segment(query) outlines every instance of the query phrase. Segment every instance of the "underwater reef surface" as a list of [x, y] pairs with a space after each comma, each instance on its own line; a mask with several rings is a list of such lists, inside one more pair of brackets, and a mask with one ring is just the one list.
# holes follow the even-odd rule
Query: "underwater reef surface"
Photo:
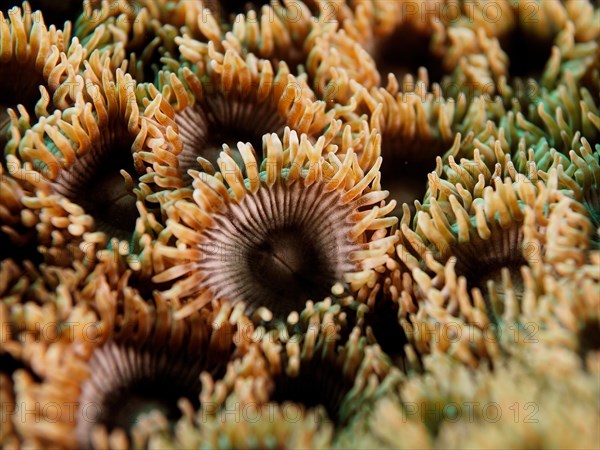
[[600, 45], [600, 8], [589, 0], [117, 0], [30, 1], [0, 3], [0, 391], [0, 448], [258, 448], [600, 448]]

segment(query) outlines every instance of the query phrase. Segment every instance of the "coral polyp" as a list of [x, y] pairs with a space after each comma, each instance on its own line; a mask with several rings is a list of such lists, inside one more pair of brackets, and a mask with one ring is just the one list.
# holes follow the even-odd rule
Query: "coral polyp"
[[299, 140], [296, 132], [291, 132], [286, 147], [276, 134], [265, 135], [263, 151], [265, 157], [259, 166], [253, 147], [249, 144], [239, 144], [238, 148], [244, 163], [244, 175], [230, 154], [222, 152], [218, 161], [221, 171], [213, 175], [189, 171], [194, 179], [192, 201], [176, 197], [176, 193], [166, 194], [165, 207], [174, 236], [185, 246], [165, 247], [157, 251], [173, 266], [155, 276], [154, 281], [158, 283], [183, 278], [163, 294], [169, 298], [182, 299], [206, 288], [216, 298], [225, 298], [235, 303], [243, 301], [251, 312], [263, 306], [279, 317], [303, 309], [305, 301], [325, 298], [338, 280], [348, 283], [355, 292], [371, 282], [378, 267], [383, 266], [393, 241], [389, 238], [372, 239], [373, 231], [388, 227], [397, 219], [385, 216], [394, 206], [393, 202], [383, 207], [387, 192], [379, 190], [377, 164], [365, 175], [360, 169], [352, 152], [347, 153], [342, 162], [332, 154], [328, 161], [322, 155], [323, 137], [313, 146], [304, 134]]

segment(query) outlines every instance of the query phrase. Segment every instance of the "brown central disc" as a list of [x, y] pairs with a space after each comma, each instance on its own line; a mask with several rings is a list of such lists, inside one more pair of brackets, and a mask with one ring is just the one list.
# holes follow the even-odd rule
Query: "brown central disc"
[[350, 259], [350, 253], [356, 248], [349, 238], [351, 207], [342, 203], [338, 191], [325, 192], [322, 185], [316, 183], [310, 186], [295, 183], [290, 186], [276, 185], [271, 188], [260, 188], [256, 194], [247, 195], [240, 203], [230, 204], [229, 210], [216, 216], [213, 225], [204, 232], [203, 257], [197, 264], [203, 275], [202, 287], [211, 289], [216, 296], [226, 298], [235, 302], [244, 301], [250, 311], [262, 306], [266, 307], [279, 317], [286, 317], [290, 312], [301, 310], [307, 300], [320, 300], [329, 294], [332, 286], [342, 279], [344, 273], [354, 270], [354, 265]]
[[[7, 63], [0, 63], [0, 81], [2, 88], [2, 97], [0, 101], [0, 148], [4, 152], [4, 148], [10, 137], [9, 133], [10, 119], [8, 112], [8, 108], [16, 109], [19, 104], [23, 105], [32, 119], [36, 118], [35, 111], [36, 102], [40, 99], [39, 85], [45, 85], [43, 77], [35, 68], [33, 62], [29, 62], [22, 64], [15, 61], [11, 61]], [[15, 72], [21, 74], [21, 76], [15, 76]]]
[[81, 445], [90, 446], [91, 433], [94, 425], [103, 425], [109, 432], [119, 427], [129, 433], [143, 415], [152, 412], [160, 412], [170, 423], [174, 423], [180, 416], [180, 411], [177, 405], [180, 398], [184, 397], [197, 407], [199, 403], [198, 397], [200, 390], [199, 375], [203, 368], [202, 354], [188, 355], [182, 350], [174, 352], [165, 348], [144, 349], [109, 342], [102, 347], [95, 350], [90, 363], [90, 377], [83, 386], [79, 402], [83, 420], [78, 420], [76, 432]]
[[130, 138], [120, 141], [123, 136], [117, 136], [112, 139], [103, 139], [97, 143], [67, 172], [62, 172], [55, 185], [58, 192], [83, 207], [87, 214], [93, 216], [96, 223], [96, 229], [104, 232], [111, 237], [116, 237], [122, 240], [129, 240], [133, 234], [138, 213], [136, 205], [136, 196], [128, 186], [123, 176], [120, 172], [124, 169], [135, 181], [137, 177], [130, 148]]
[[281, 134], [286, 123], [273, 105], [268, 101], [257, 103], [251, 99], [238, 99], [235, 94], [230, 97], [215, 93], [211, 96], [207, 97], [203, 105], [185, 108], [175, 116], [181, 138], [184, 144], [183, 150], [178, 156], [180, 174], [187, 183], [191, 183], [191, 178], [186, 172], [191, 168], [198, 168], [197, 157], [203, 157], [216, 166], [218, 157], [223, 149], [223, 144], [227, 144], [233, 153], [233, 157], [239, 165], [243, 167], [243, 161], [237, 149], [238, 142], [249, 143], [256, 149], [262, 148], [262, 136], [267, 133], [273, 133]]
[[494, 320], [503, 313], [503, 303], [491, 306], [488, 288], [488, 282], [493, 281], [497, 294], [503, 298], [505, 287], [502, 277], [502, 272], [505, 268], [509, 270], [512, 287], [518, 300], [521, 299], [525, 289], [520, 269], [523, 265], [527, 265], [527, 261], [523, 255], [523, 235], [520, 226], [516, 225], [506, 230], [497, 227], [493, 227], [491, 238], [487, 240], [475, 238], [468, 244], [461, 245], [454, 249], [453, 253], [457, 258], [456, 271], [457, 275], [466, 277], [470, 288], [476, 287], [481, 290], [488, 304], [489, 313]]
[[327, 255], [324, 249], [317, 248], [303, 233], [297, 226], [273, 231], [262, 243], [250, 247], [245, 254], [246, 261], [255, 281], [266, 294], [278, 295], [284, 298], [298, 298], [327, 295], [327, 280], [332, 276], [327, 266]]
[[177, 406], [177, 401], [183, 397], [189, 398], [193, 403], [198, 400], [199, 388], [198, 382], [188, 386], [176, 383], [172, 377], [160, 377], [143, 379], [131, 380], [126, 384], [118, 387], [105, 398], [102, 411], [98, 420], [110, 430], [117, 428], [129, 430], [136, 424], [143, 415], [155, 411], [159, 412], [173, 424], [180, 416], [180, 412]]

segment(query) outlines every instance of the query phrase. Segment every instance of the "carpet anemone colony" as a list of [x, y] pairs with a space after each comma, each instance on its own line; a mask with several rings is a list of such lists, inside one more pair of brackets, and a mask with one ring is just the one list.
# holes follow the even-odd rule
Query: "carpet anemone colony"
[[600, 448], [600, 7], [592, 0], [17, 0], [0, 2], [0, 448], [240, 448]]

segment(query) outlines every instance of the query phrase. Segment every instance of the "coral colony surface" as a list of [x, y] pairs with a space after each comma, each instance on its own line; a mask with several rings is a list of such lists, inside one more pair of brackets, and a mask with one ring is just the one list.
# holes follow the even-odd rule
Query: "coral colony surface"
[[186, 448], [537, 448], [600, 448], [600, 6], [590, 0], [33, 0], [0, 1], [0, 435], [0, 448]]

